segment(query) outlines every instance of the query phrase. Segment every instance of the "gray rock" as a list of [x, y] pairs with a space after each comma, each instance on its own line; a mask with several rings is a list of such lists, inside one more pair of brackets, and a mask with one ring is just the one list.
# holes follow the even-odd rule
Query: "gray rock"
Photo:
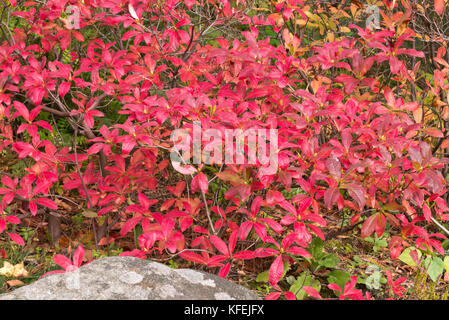
[[233, 300], [260, 300], [258, 296], [250, 290], [212, 274], [188, 269], [173, 269], [156, 262], [130, 257], [108, 257], [91, 262], [74, 271], [62, 274], [49, 275], [31, 284], [17, 289], [9, 293], [0, 295], [0, 300]]

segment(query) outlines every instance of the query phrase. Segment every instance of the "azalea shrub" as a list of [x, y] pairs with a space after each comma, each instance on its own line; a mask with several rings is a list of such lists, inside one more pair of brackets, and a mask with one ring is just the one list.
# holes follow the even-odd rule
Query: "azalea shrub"
[[[425, 258], [444, 260], [445, 221], [449, 219], [446, 197], [448, 105], [447, 96], [449, 69], [446, 39], [433, 37], [430, 48], [416, 26], [417, 16], [439, 18], [446, 14], [445, 1], [373, 1], [379, 20], [376, 26], [366, 26], [365, 5], [357, 1], [330, 2], [290, 0], [264, 1], [236, 0], [50, 0], [43, 2], [11, 0], [1, 3], [0, 64], [0, 149], [2, 153], [0, 235], [22, 247], [26, 242], [15, 230], [23, 215], [48, 217], [74, 198], [93, 228], [96, 249], [135, 235], [134, 247], [124, 249], [123, 255], [145, 259], [176, 258], [225, 278], [232, 274], [244, 274], [244, 265], [255, 262], [266, 267], [267, 299], [325, 298], [372, 299], [369, 292], [357, 286], [358, 276], [326, 282], [311, 266], [329, 266], [317, 248], [336, 235], [329, 227], [329, 217], [338, 217], [346, 226], [336, 233], [350, 232], [355, 238], [386, 237], [390, 258], [395, 261], [406, 251], [416, 265]], [[266, 162], [235, 162], [171, 161], [175, 143], [172, 133], [181, 129], [192, 135], [198, 122], [202, 129], [224, 133], [228, 130], [276, 130], [277, 171], [267, 174]], [[54, 260], [69, 272], [81, 266], [85, 243], [78, 248], [72, 260], [57, 254]], [[401, 298], [405, 277], [395, 277], [387, 270], [388, 297]], [[290, 287], [286, 280], [286, 269], [309, 269], [301, 288], [296, 280]], [[199, 139], [203, 146], [211, 142], [204, 133]], [[245, 155], [250, 152], [250, 142], [243, 141]], [[22, 164], [20, 168], [8, 164], [11, 160]]]

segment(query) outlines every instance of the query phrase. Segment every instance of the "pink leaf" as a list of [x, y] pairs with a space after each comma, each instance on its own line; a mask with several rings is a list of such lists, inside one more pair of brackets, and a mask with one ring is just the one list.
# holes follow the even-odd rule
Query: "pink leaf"
[[59, 87], [58, 90], [58, 94], [62, 97], [64, 97], [67, 93], [69, 90], [71, 86], [71, 83], [69, 82], [62, 82]]
[[40, 198], [35, 200], [36, 203], [49, 208], [53, 210], [57, 210], [58, 208], [58, 207], [55, 202], [47, 198]]
[[141, 216], [137, 216], [128, 220], [124, 223], [120, 232], [120, 236], [123, 237], [129, 232], [141, 221], [142, 217]]
[[211, 237], [210, 235], [210, 240], [215, 247], [223, 254], [226, 256], [229, 256], [229, 251], [227, 246], [225, 242], [220, 238], [216, 236], [212, 235]]
[[307, 286], [304, 286], [303, 288], [306, 293], [313, 297], [318, 299], [322, 299], [322, 298], [319, 293], [315, 288]]
[[53, 257], [53, 261], [60, 266], [65, 270], [67, 270], [69, 267], [70, 266], [74, 265], [73, 264], [71, 260], [64, 256], [59, 254], [58, 254]]
[[82, 245], [79, 245], [73, 256], [73, 265], [74, 265], [79, 268], [81, 266], [85, 250], [84, 249]]
[[424, 204], [422, 208], [423, 214], [426, 220], [429, 221], [430, 221], [430, 220], [432, 216], [432, 214], [430, 209], [427, 204]]
[[274, 261], [270, 267], [269, 272], [269, 282], [271, 286], [275, 285], [279, 282], [282, 277], [284, 269], [283, 258], [282, 260], [282, 255], [279, 255]]
[[13, 233], [7, 233], [13, 241], [17, 244], [24, 247], [25, 243], [23, 239], [20, 235]]
[[328, 285], [328, 288], [332, 290], [334, 290], [340, 292], [341, 292], [341, 288], [336, 284], [334, 283], [332, 283]]
[[338, 199], [340, 195], [339, 190], [339, 189], [335, 187], [331, 187], [325, 191], [324, 196], [324, 200], [325, 204], [329, 210], [330, 210], [335, 202], [337, 202]]
[[103, 148], [104, 144], [102, 143], [95, 143], [95, 144], [91, 146], [88, 150], [87, 154], [90, 155], [98, 153]]
[[226, 278], [226, 277], [229, 273], [231, 266], [230, 262], [229, 264], [228, 262], [226, 265], [221, 268], [218, 274], [218, 276], [222, 278]]
[[265, 300], [278, 300], [281, 294], [281, 292], [273, 292], [271, 293], [265, 297]]
[[436, 0], [434, 1], [435, 11], [436, 11], [438, 15], [442, 15], [443, 11], [444, 12], [445, 7], [446, 3], [445, 5], [445, 0]]
[[207, 177], [204, 173], [200, 172], [192, 179], [192, 185], [191, 183], [192, 191], [193, 192], [197, 192], [195, 191], [199, 189], [203, 194], [206, 194], [208, 190], [208, 181]]
[[181, 258], [196, 263], [207, 264], [207, 259], [203, 256], [193, 252], [188, 251], [184, 251], [179, 254]]
[[[21, 222], [19, 218], [14, 216], [8, 216], [4, 218], [10, 223], [15, 224], [19, 224]], [[1, 230], [0, 232], [1, 234]]]
[[29, 208], [32, 215], [34, 216], [36, 215], [38, 210], [37, 206], [35, 202], [30, 201], [29, 204]]
[[326, 160], [326, 166], [328, 169], [333, 178], [338, 182], [341, 178], [341, 170], [342, 170], [340, 162], [337, 158], [331, 157]]
[[286, 251], [289, 253], [291, 253], [295, 255], [298, 255], [309, 258], [312, 258], [312, 255], [307, 251], [303, 248], [297, 246], [293, 246]]
[[233, 253], [233, 258], [236, 259], [240, 259], [244, 260], [249, 259], [254, 259], [256, 257], [253, 251], [245, 250], [246, 251], [241, 251], [234, 254]]
[[26, 106], [22, 103], [17, 101], [15, 101], [13, 102], [14, 106], [21, 116], [27, 121], [31, 120], [30, 119], [29, 111]]
[[180, 162], [176, 162], [172, 161], [172, 165], [174, 169], [182, 174], [186, 175], [190, 175], [196, 172], [197, 171], [193, 166], [189, 165], [181, 165]]

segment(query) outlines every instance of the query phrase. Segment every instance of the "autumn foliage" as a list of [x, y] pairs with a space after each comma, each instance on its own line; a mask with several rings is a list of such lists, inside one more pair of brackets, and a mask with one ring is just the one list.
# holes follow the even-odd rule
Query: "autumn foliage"
[[[267, 266], [270, 291], [266, 299], [297, 298], [282, 282], [286, 264], [293, 269], [315, 262], [310, 245], [317, 237], [325, 241], [332, 238], [328, 217], [346, 220], [345, 228], [362, 238], [387, 235], [390, 259], [397, 259], [406, 248], [413, 247], [410, 254], [417, 263], [419, 250], [423, 255], [445, 257], [445, 231], [437, 227], [449, 219], [447, 200], [447, 160], [449, 107], [447, 98], [449, 67], [446, 39], [433, 38], [429, 43], [418, 31], [417, 16], [424, 11], [437, 18], [445, 13], [446, 1], [426, 1], [426, 7], [412, 0], [378, 1], [380, 28], [369, 29], [365, 26], [363, 3], [356, 1], [329, 2], [290, 0], [280, 1], [210, 0], [50, 0], [45, 3], [11, 0], [1, 5], [3, 23], [0, 35], [0, 150], [4, 158], [1, 174], [0, 237], [21, 246], [26, 244], [15, 228], [25, 215], [48, 217], [70, 199], [75, 201], [94, 229], [94, 243], [81, 243], [85, 247], [103, 247], [135, 235], [134, 246], [121, 253], [145, 259], [178, 258], [226, 278], [251, 261], [261, 261]], [[192, 164], [192, 170], [183, 175], [174, 169], [169, 157], [173, 142], [169, 137], [174, 129], [193, 130], [193, 122], [199, 120], [203, 129], [276, 129], [278, 133], [278, 173], [264, 176], [262, 164]], [[321, 283], [339, 299], [370, 299], [370, 294], [357, 286], [357, 277], [353, 275], [343, 287], [333, 283]], [[84, 249], [79, 249], [72, 260], [58, 254], [55, 259], [65, 270], [80, 267]], [[388, 270], [388, 282], [392, 297], [401, 297], [404, 278], [394, 278]], [[79, 14], [79, 28], [70, 27], [71, 17], [66, 7], [73, 6]], [[321, 298], [319, 286], [304, 286], [309, 297]], [[24, 165], [18, 170], [7, 164], [14, 159]]]

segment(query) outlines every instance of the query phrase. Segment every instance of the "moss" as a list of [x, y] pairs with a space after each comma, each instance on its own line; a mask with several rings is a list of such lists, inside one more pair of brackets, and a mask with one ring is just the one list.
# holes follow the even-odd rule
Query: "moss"
[[424, 300], [448, 300], [449, 296], [449, 287], [445, 283], [443, 288], [439, 288], [440, 281], [435, 281], [429, 280], [426, 272], [421, 267], [417, 271], [411, 290], [411, 298], [415, 299]]
[[354, 253], [354, 248], [350, 243], [346, 243], [342, 240], [336, 239], [332, 239], [325, 242], [324, 243], [324, 248], [328, 251], [333, 253], [342, 254], [350, 254]]

